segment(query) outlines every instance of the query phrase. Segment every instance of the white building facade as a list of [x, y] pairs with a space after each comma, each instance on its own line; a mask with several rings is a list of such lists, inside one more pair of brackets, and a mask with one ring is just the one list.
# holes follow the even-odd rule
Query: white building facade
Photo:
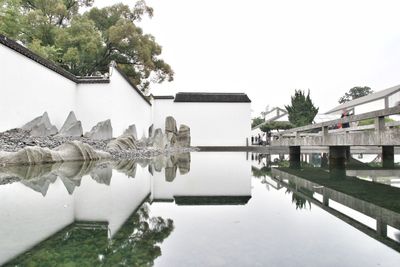
[[[192, 146], [244, 146], [250, 131], [250, 101], [246, 94], [222, 94], [216, 93], [198, 94], [192, 93], [186, 94], [178, 93], [176, 98], [172, 97], [168, 99], [153, 98], [143, 95], [117, 67], [111, 65], [109, 77], [77, 77], [4, 36], [0, 35], [0, 91], [2, 95], [0, 99], [0, 132], [10, 129], [20, 127], [47, 111], [53, 125], [60, 129], [70, 111], [74, 111], [77, 117], [82, 123], [84, 132], [88, 131], [99, 122], [110, 119], [113, 127], [113, 136], [120, 136], [132, 123], [136, 125], [138, 138], [147, 137], [149, 127], [154, 123], [154, 129], [160, 128], [164, 131], [165, 117], [173, 116], [178, 124], [185, 124], [191, 128]], [[179, 101], [180, 96], [185, 96], [185, 100]]]

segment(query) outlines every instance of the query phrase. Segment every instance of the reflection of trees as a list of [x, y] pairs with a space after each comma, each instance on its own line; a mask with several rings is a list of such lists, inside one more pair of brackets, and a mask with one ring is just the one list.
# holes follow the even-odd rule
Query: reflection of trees
[[92, 224], [74, 223], [41, 243], [29, 251], [21, 255], [8, 264], [10, 266], [18, 265], [23, 266], [54, 266], [58, 265], [67, 266], [116, 266], [120, 265], [135, 266], [146, 266], [153, 265], [155, 259], [161, 255], [161, 248], [157, 245], [165, 240], [172, 232], [174, 227], [172, 219], [164, 219], [160, 217], [149, 217], [149, 211], [148, 204], [145, 204], [131, 215], [121, 228], [111, 240], [107, 240], [107, 228], [101, 226], [105, 224]]
[[[293, 182], [289, 181], [289, 188], [288, 186], [285, 193], [292, 193], [292, 203], [295, 203], [296, 207], [296, 211], [298, 209], [307, 209], [307, 202], [309, 210], [311, 210], [311, 202], [307, 200], [299, 194], [296, 191], [296, 184]], [[313, 193], [313, 192], [305, 188], [302, 188], [298, 190], [300, 191], [307, 196], [310, 196], [312, 199]]]
[[252, 176], [258, 178], [267, 176], [271, 176], [272, 175], [271, 172], [271, 168], [269, 167], [262, 167], [261, 169], [255, 168], [257, 167], [252, 166]]

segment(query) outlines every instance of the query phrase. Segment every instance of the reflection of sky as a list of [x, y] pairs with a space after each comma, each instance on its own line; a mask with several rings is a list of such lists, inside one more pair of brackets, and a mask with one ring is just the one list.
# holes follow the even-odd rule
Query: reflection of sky
[[[98, 176], [85, 174], [70, 195], [63, 181], [58, 178], [49, 185], [45, 195], [18, 182], [0, 186], [0, 216], [2, 220], [0, 227], [0, 264], [25, 251], [74, 221], [100, 221], [107, 222], [111, 236], [115, 234], [121, 225], [149, 194], [154, 201], [150, 207], [151, 216], [160, 216], [174, 220], [175, 231], [161, 244], [162, 256], [155, 261], [158, 266], [346, 266], [395, 266], [400, 260], [400, 254], [326, 212], [314, 205], [306, 209], [297, 209], [292, 200], [292, 196], [284, 187], [278, 190], [276, 182], [269, 177], [257, 179], [251, 177], [251, 160], [246, 161], [246, 153], [199, 153], [191, 153], [190, 171], [182, 175], [177, 170], [175, 178], [167, 177], [165, 169], [149, 174], [147, 164], [137, 165], [135, 177], [127, 177], [123, 171], [112, 170], [112, 180], [103, 179]], [[172, 202], [160, 203], [156, 199], [172, 200], [178, 196], [250, 196], [249, 203], [240, 205], [179, 206]], [[357, 219], [359, 216], [347, 208], [337, 205], [336, 209]], [[388, 232], [389, 237], [394, 238], [399, 231], [389, 227]]]

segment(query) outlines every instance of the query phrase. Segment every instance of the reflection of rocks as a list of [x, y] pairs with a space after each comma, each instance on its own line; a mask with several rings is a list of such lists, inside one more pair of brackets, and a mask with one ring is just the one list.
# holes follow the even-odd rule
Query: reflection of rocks
[[29, 131], [32, 136], [44, 136], [53, 135], [57, 133], [58, 132], [57, 128], [53, 125], [52, 125], [48, 116], [47, 112], [46, 111], [43, 115], [36, 118], [24, 125], [21, 129]]
[[109, 158], [110, 154], [101, 151], [97, 151], [88, 145], [77, 141], [65, 143], [60, 146], [52, 150], [47, 148], [33, 147], [26, 147], [16, 152], [0, 152], [0, 164], [26, 164], [31, 165], [44, 163], [48, 163], [70, 161], [78, 161], [82, 160], [86, 161], [104, 159]]
[[112, 169], [110, 165], [108, 164], [98, 164], [90, 173], [91, 178], [99, 183], [107, 185], [110, 185], [111, 180], [112, 176]]
[[108, 118], [108, 120], [97, 123], [91, 130], [90, 132], [85, 133], [85, 137], [96, 140], [104, 140], [111, 139], [112, 137], [112, 129], [111, 122]]
[[83, 133], [82, 125], [80, 121], [77, 120], [75, 115], [73, 111], [71, 111], [68, 116], [66, 120], [61, 128], [59, 132], [59, 135], [64, 136], [70, 136], [77, 137], [81, 137]]
[[137, 164], [135, 161], [131, 160], [122, 160], [113, 164], [113, 168], [120, 172], [125, 173], [128, 177], [133, 178], [135, 178], [136, 174], [136, 170]]
[[18, 181], [45, 196], [50, 185], [55, 182], [59, 177], [69, 194], [73, 193], [76, 187], [79, 187], [83, 176], [90, 175], [92, 179], [101, 184], [110, 185], [112, 176], [112, 169], [125, 174], [129, 177], [135, 178], [137, 166], [139, 165], [143, 169], [147, 168], [152, 175], [154, 171], [161, 172], [163, 168], [165, 172], [165, 180], [169, 182], [174, 181], [178, 168], [181, 175], [188, 173], [190, 169], [190, 153], [165, 156], [159, 156], [151, 159], [145, 158], [131, 160], [109, 161], [93, 161], [95, 160], [58, 162], [54, 163], [29, 165], [6, 165], [0, 168], [0, 184], [12, 183]]
[[190, 153], [181, 153], [183, 154], [178, 154], [176, 155], [177, 163], [181, 176], [182, 175], [189, 173], [190, 169], [190, 165], [191, 161]]
[[179, 146], [184, 147], [190, 147], [190, 143], [191, 139], [190, 134], [190, 129], [188, 126], [181, 124], [179, 130], [177, 137], [177, 142]]

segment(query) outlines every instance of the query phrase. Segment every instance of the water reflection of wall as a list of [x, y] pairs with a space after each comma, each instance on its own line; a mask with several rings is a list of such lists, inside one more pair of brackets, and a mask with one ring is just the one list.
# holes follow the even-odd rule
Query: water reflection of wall
[[[135, 177], [129, 177], [121, 171], [112, 170], [110, 165], [97, 167], [77, 164], [66, 168], [62, 166], [52, 167], [45, 172], [30, 168], [21, 170], [13, 171], [14, 175], [22, 178], [21, 174], [30, 175], [27, 179], [17, 182], [0, 186], [0, 216], [2, 220], [0, 227], [0, 265], [11, 259], [64, 228], [75, 221], [102, 222], [108, 222], [109, 237], [115, 234], [129, 216], [143, 201], [150, 194], [150, 175], [146, 169], [138, 168]], [[37, 176], [31, 174], [36, 172]]]
[[172, 200], [178, 196], [251, 196], [251, 181], [250, 177], [251, 163], [245, 160], [246, 156], [245, 153], [229, 153], [201, 152], [191, 154], [191, 161], [196, 163], [190, 165], [190, 172], [185, 175], [176, 177], [173, 182], [165, 180], [165, 168], [160, 172], [155, 172], [153, 177], [152, 194], [152, 200]]

